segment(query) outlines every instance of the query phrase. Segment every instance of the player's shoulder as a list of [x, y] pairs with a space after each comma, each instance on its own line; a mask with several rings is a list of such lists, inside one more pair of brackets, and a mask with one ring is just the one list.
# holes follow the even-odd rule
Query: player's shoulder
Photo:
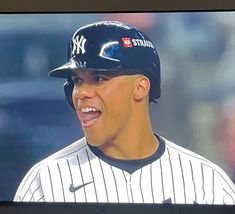
[[28, 172], [25, 177], [32, 176], [39, 173], [41, 169], [53, 164], [53, 163], [68, 159], [73, 156], [76, 155], [78, 155], [88, 147], [87, 143], [85, 138], [82, 138], [56, 152], [40, 161], [33, 166]]
[[209, 162], [211, 162], [208, 159], [200, 155], [195, 152], [193, 152], [193, 151], [182, 146], [171, 141], [166, 139], [167, 138], [161, 137], [164, 139], [166, 148], [168, 150], [171, 152], [175, 152], [181, 155], [189, 157], [191, 159], [197, 159], [198, 161]]
[[68, 157], [75, 155], [73, 154], [77, 154], [82, 151], [88, 147], [88, 145], [86, 141], [85, 137], [82, 138], [67, 146], [62, 149], [51, 155], [43, 161], [47, 162], [53, 160], [57, 160], [65, 158], [70, 158]]
[[187, 160], [191, 162], [196, 164], [197, 165], [203, 165], [211, 168], [217, 171], [222, 173], [223, 170], [219, 166], [203, 156], [191, 150], [177, 144], [164, 138], [163, 138], [165, 142], [165, 146], [169, 153], [180, 155], [181, 158], [185, 160]]
[[231, 187], [232, 185], [234, 190], [234, 186], [232, 183], [230, 179], [223, 169], [219, 166], [213, 162], [206, 158], [188, 149], [176, 144], [175, 143], [164, 138], [163, 138], [165, 142], [165, 151], [174, 155], [177, 155], [181, 157], [181, 160], [187, 161], [192, 163], [194, 170], [201, 170], [198, 168], [205, 167], [206, 167], [212, 170], [213, 171], [222, 178], [223, 181], [229, 182], [229, 183]]
[[45, 171], [48, 167], [53, 166], [58, 163], [62, 161], [65, 161], [70, 158], [77, 155], [80, 155], [88, 146], [85, 138], [80, 138], [82, 139], [78, 140], [64, 148], [51, 155], [35, 164], [27, 173], [24, 177], [19, 186], [14, 200], [17, 200], [17, 198], [20, 194], [22, 190], [30, 186], [31, 183], [39, 179], [41, 172]]

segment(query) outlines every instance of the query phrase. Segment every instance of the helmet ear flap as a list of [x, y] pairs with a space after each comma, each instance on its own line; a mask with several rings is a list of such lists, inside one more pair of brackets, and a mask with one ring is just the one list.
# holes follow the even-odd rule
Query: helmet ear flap
[[75, 109], [73, 102], [72, 97], [72, 96], [74, 85], [72, 81], [72, 80], [67, 79], [67, 80], [64, 84], [64, 89], [65, 97], [67, 101], [67, 102], [73, 109], [74, 111]]

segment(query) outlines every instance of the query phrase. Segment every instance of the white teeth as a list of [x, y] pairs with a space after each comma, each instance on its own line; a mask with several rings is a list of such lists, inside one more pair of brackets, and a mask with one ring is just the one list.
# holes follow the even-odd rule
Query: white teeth
[[86, 107], [88, 108], [83, 108], [82, 107], [81, 112], [85, 113], [89, 112], [93, 112], [98, 111], [97, 109], [90, 107]]

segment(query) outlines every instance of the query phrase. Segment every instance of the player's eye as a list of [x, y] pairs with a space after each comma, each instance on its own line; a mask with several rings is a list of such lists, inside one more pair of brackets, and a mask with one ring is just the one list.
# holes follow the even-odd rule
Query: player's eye
[[100, 83], [108, 80], [109, 78], [107, 76], [103, 75], [95, 75], [93, 79], [95, 83]]
[[81, 78], [77, 76], [76, 77], [72, 77], [72, 82], [73, 80], [74, 85], [81, 85], [83, 81], [82, 78]]

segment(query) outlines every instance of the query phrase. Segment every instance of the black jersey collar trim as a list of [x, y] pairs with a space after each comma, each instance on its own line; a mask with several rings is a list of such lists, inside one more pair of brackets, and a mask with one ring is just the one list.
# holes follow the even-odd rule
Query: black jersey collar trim
[[118, 159], [108, 156], [98, 149], [98, 147], [92, 146], [88, 143], [88, 145], [91, 151], [99, 158], [105, 162], [112, 166], [114, 166], [130, 173], [132, 173], [137, 170], [149, 164], [150, 164], [160, 158], [163, 154], [165, 150], [165, 140], [160, 136], [156, 134], [155, 135], [159, 141], [159, 146], [156, 152], [150, 156], [146, 158], [141, 159], [129, 160]]

